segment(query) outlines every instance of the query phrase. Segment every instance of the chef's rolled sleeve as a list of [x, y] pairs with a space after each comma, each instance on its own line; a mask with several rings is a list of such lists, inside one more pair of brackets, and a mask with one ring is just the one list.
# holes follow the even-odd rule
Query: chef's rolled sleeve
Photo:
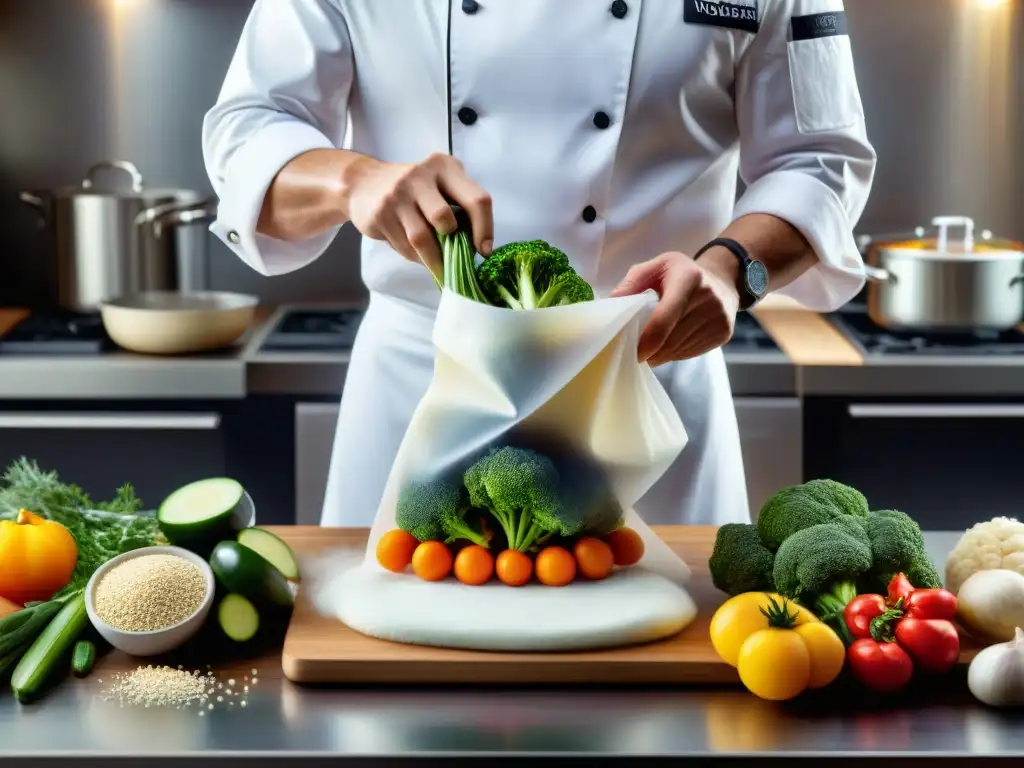
[[332, 0], [257, 0], [247, 21], [216, 105], [207, 113], [203, 127], [203, 149], [207, 170], [219, 200], [218, 216], [210, 229], [239, 257], [257, 271], [268, 276], [294, 271], [316, 260], [337, 236], [340, 226], [303, 241], [281, 241], [256, 232], [266, 194], [279, 172], [292, 160], [309, 151], [335, 148], [343, 144], [344, 135], [329, 135], [327, 126], [344, 126], [353, 69], [346, 25], [339, 9]]
[[779, 292], [816, 311], [833, 311], [852, 299], [864, 286], [863, 263], [852, 232], [862, 213], [874, 180], [876, 155], [868, 137], [848, 36], [842, 21], [839, 33], [803, 38], [794, 32], [823, 17], [844, 13], [842, 0], [786, 0], [768, 5], [761, 30], [741, 58], [737, 71], [736, 105], [740, 131], [740, 169], [747, 188], [737, 203], [735, 218], [759, 212], [785, 220], [802, 233], [818, 257], [814, 267]]

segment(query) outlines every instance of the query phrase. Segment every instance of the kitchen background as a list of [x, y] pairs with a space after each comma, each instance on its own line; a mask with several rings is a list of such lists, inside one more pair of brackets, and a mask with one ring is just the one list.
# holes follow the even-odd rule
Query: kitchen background
[[[180, 187], [211, 193], [201, 154], [200, 127], [203, 114], [214, 101], [252, 0], [0, 0], [0, 306], [46, 308], [56, 295], [52, 244], [41, 234], [37, 217], [18, 198], [18, 191], [77, 185], [90, 166], [101, 160], [131, 160], [151, 187]], [[40, 394], [12, 394], [36, 369], [23, 360], [0, 365], [0, 412], [0, 457], [0, 463], [26, 452], [88, 486], [132, 480], [158, 495], [193, 473], [233, 472], [251, 476], [273, 500], [272, 518], [310, 520], [318, 508], [343, 365], [314, 368], [312, 357], [277, 357], [277, 368], [261, 357], [247, 362], [238, 385], [220, 368], [209, 392], [199, 391], [197, 371], [213, 370], [214, 362], [149, 370], [140, 362], [138, 378], [102, 378], [98, 366], [68, 367], [67, 392], [37, 378]], [[880, 159], [874, 191], [858, 230], [863, 233], [903, 232], [940, 214], [966, 215], [1003, 237], [1024, 240], [1024, 14], [1020, 0], [847, 0], [848, 20], [870, 132]], [[934, 517], [925, 527], [962, 528], [957, 506], [978, 500], [978, 485], [986, 485], [990, 505], [1011, 511], [1017, 499], [1012, 484], [1024, 421], [1024, 377], [1005, 373], [983, 385], [973, 366], [977, 358], [945, 357], [939, 368], [893, 365], [810, 369], [778, 364], [782, 354], [751, 330], [751, 349], [769, 345], [777, 356], [760, 358], [756, 373], [743, 370], [745, 346], [729, 358], [753, 500], [809, 472], [874, 482], [886, 504], [928, 504]], [[257, 294], [265, 306], [313, 302], [358, 302], [366, 295], [358, 275], [358, 236], [348, 227], [326, 255], [307, 269], [271, 280], [258, 276], [209, 235], [209, 287]], [[135, 456], [137, 467], [112, 469], [84, 460], [101, 444], [119, 456]], [[906, 480], [924, 472], [958, 478], [956, 485], [920, 490]], [[104, 425], [96, 411], [150, 413], [159, 408], [167, 424], [123, 417]], [[197, 440], [193, 435], [211, 412], [217, 438]], [[851, 421], [853, 413], [871, 414], [867, 433]], [[880, 457], [866, 442], [888, 443], [893, 454]], [[173, 456], [178, 468], [153, 466], [160, 456]], [[140, 444], [143, 424], [151, 424], [155, 436]], [[258, 456], [241, 450], [254, 443], [265, 447]], [[25, 413], [45, 416], [53, 422], [26, 420]], [[90, 425], [88, 438], [75, 425]]]

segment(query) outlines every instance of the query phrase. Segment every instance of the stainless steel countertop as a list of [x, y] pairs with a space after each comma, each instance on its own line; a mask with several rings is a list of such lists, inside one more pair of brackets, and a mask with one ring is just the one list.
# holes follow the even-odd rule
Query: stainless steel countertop
[[[524, 754], [720, 757], [730, 755], [854, 755], [870, 759], [885, 754], [969, 757], [1019, 755], [1024, 749], [1020, 716], [988, 710], [970, 700], [960, 678], [920, 689], [884, 707], [859, 691], [847, 690], [806, 697], [784, 705], [771, 704], [737, 689], [623, 690], [395, 690], [303, 688], [268, 676], [252, 687], [247, 708], [218, 709], [198, 718], [196, 711], [122, 708], [101, 698], [103, 673], [100, 668], [86, 681], [67, 681], [37, 706], [20, 707], [6, 693], [0, 694], [0, 760], [4, 766], [17, 765], [16, 756], [42, 758], [58, 756], [228, 757], [236, 754], [346, 758], [481, 753], [485, 756]], [[925, 535], [932, 558], [941, 563], [960, 534], [931, 532]]]
[[[264, 352], [260, 347], [279, 318], [292, 306], [285, 305], [274, 310], [234, 349], [217, 355], [169, 358], [120, 353], [91, 357], [0, 357], [0, 400], [241, 399], [250, 394], [337, 397], [343, 388], [349, 353]], [[725, 355], [731, 385], [735, 396], [861, 395], [866, 396], [1015, 396], [1024, 390], [1024, 357], [962, 357], [918, 356], [868, 357], [861, 366], [795, 366], [782, 351], [746, 352], [730, 351], [727, 345]]]

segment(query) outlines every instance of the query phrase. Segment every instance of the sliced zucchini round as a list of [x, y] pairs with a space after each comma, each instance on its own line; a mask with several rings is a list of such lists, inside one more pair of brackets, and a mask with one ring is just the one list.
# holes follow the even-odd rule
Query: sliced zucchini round
[[236, 642], [247, 642], [255, 636], [259, 628], [260, 620], [259, 613], [251, 601], [239, 594], [228, 594], [219, 603], [217, 615], [219, 625], [227, 637]]
[[157, 519], [160, 529], [172, 544], [206, 555], [218, 541], [235, 536], [239, 531], [253, 524], [255, 510], [251, 499], [239, 482], [229, 478], [210, 478], [188, 484], [170, 494], [158, 508]]
[[290, 609], [294, 602], [294, 596], [290, 585], [281, 572], [255, 551], [234, 541], [222, 541], [215, 546], [210, 556], [210, 565], [217, 579], [228, 592], [241, 595], [261, 609], [264, 605]]
[[300, 576], [298, 563], [292, 550], [284, 541], [274, 534], [264, 529], [253, 527], [240, 531], [237, 538], [240, 544], [253, 550], [259, 554], [276, 568], [289, 580], [298, 581]]

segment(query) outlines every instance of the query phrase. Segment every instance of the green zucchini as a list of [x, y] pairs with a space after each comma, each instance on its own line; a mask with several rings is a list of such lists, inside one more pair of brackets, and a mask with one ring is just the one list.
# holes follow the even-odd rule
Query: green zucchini
[[62, 609], [62, 604], [56, 600], [14, 613], [0, 621], [0, 658], [6, 658], [11, 652], [30, 644], [39, 636], [54, 617]]
[[36, 699], [42, 692], [44, 688], [54, 677], [58, 669], [66, 669], [66, 656], [88, 624], [84, 593], [78, 593], [65, 604], [28, 649], [12, 673], [11, 686], [15, 696], [21, 703], [28, 703]]
[[282, 539], [265, 529], [253, 527], [242, 530], [238, 535], [238, 542], [243, 545], [255, 551], [274, 566], [289, 580], [298, 581], [300, 576], [298, 563], [292, 550]]
[[219, 582], [228, 592], [241, 595], [257, 606], [267, 605], [282, 608], [289, 608], [293, 605], [294, 597], [290, 585], [281, 572], [259, 554], [235, 541], [222, 541], [214, 548], [209, 561], [212, 569]]
[[85, 640], [80, 640], [75, 644], [72, 656], [72, 670], [77, 677], [85, 677], [90, 673], [95, 662], [96, 652], [96, 647], [91, 641]]
[[172, 544], [207, 555], [218, 541], [235, 537], [237, 532], [252, 525], [255, 513], [252, 501], [240, 483], [230, 478], [211, 478], [197, 481], [182, 487], [170, 494], [158, 508], [157, 519], [160, 529]]
[[221, 601], [218, 607], [218, 624], [227, 637], [237, 642], [246, 642], [255, 636], [259, 628], [260, 618], [257, 610], [250, 600], [239, 594], [228, 594]]

